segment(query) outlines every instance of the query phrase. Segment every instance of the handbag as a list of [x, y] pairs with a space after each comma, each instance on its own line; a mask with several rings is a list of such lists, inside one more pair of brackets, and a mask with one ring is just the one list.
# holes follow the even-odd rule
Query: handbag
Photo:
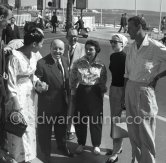
[[13, 134], [19, 137], [23, 137], [21, 136], [25, 133], [27, 126], [27, 124], [22, 114], [18, 111], [14, 111], [10, 113], [9, 113], [7, 117], [7, 119], [5, 123], [4, 130], [9, 133]]
[[116, 116], [112, 118], [111, 132], [111, 136], [113, 139], [120, 138], [124, 138], [128, 137], [128, 132], [126, 120], [126, 110], [122, 110], [121, 114], [119, 115], [121, 116]]
[[9, 152], [6, 151], [2, 149], [0, 149], [0, 163], [17, 163], [14, 159], [9, 153]]

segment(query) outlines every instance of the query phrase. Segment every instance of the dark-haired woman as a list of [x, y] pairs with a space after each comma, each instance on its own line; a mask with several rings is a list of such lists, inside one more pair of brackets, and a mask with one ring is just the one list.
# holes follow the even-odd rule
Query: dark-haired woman
[[86, 55], [78, 60], [73, 64], [73, 68], [71, 70], [71, 95], [72, 99], [75, 99], [75, 116], [78, 116], [79, 120], [77, 124], [77, 119], [73, 119], [75, 123], [76, 134], [78, 139], [78, 146], [75, 153], [79, 153], [83, 152], [86, 141], [87, 133], [87, 128], [88, 120], [89, 118], [89, 123], [91, 135], [92, 144], [94, 148], [94, 153], [96, 154], [100, 154], [100, 149], [99, 147], [101, 143], [102, 128], [103, 108], [103, 96], [106, 91], [107, 72], [106, 71], [105, 65], [101, 63], [97, 57], [97, 56], [100, 51], [100, 47], [97, 41], [92, 40], [88, 40], [85, 45], [85, 49]]
[[13, 55], [10, 56], [8, 68], [9, 77], [8, 81], [9, 99], [8, 109], [17, 111], [21, 112], [25, 119], [28, 125], [26, 131], [21, 138], [9, 133], [7, 134], [8, 142], [7, 146], [9, 151], [17, 162], [22, 163], [29, 162], [35, 158], [36, 158], [36, 137], [35, 124], [36, 118], [35, 120], [36, 115], [35, 98], [35, 86], [37, 82], [39, 82], [38, 78], [34, 74], [36, 69], [36, 65], [40, 55], [36, 55], [41, 47], [42, 47], [44, 36], [42, 29], [35, 28], [30, 32], [26, 33], [24, 37], [24, 44], [21, 48], [12, 51]]

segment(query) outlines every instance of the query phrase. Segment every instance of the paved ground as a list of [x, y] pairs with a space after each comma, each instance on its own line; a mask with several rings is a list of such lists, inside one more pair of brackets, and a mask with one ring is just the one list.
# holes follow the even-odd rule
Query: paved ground
[[[52, 140], [52, 154], [51, 163], [104, 163], [107, 158], [108, 158], [105, 154], [106, 149], [111, 148], [112, 148], [112, 141], [110, 137], [109, 138], [110, 130], [110, 125], [111, 124], [107, 123], [103, 125], [103, 134], [101, 146], [102, 151], [100, 156], [96, 156], [90, 151], [92, 150], [90, 137], [88, 131], [88, 136], [86, 146], [86, 150], [84, 153], [73, 158], [69, 158], [65, 157], [58, 152], [56, 148], [56, 144], [55, 140]], [[166, 149], [166, 126], [166, 122], [165, 122], [158, 120], [157, 121], [156, 140], [156, 150], [157, 154], [156, 159], [156, 163], [166, 163], [166, 155], [165, 157]], [[123, 147], [123, 151], [121, 155], [120, 154], [119, 159], [118, 163], [130, 163], [131, 153], [131, 149], [130, 144], [128, 138], [125, 138], [124, 141]], [[109, 111], [108, 100], [109, 99], [105, 98], [104, 107], [104, 116], [109, 115]], [[75, 140], [69, 142], [69, 145], [73, 152], [77, 145], [76, 143], [76, 139], [73, 139]], [[36, 159], [32, 162], [35, 163], [41, 163], [41, 161], [37, 159]]]
[[[107, 148], [112, 148], [112, 141], [110, 137], [109, 138], [110, 132], [110, 125], [108, 122], [103, 125], [103, 134], [101, 146], [102, 151], [100, 156], [96, 156], [90, 151], [92, 150], [90, 137], [88, 131], [88, 136], [86, 146], [86, 150], [84, 153], [73, 158], [69, 158], [65, 157], [59, 153], [58, 152], [56, 148], [56, 144], [55, 140], [52, 140], [52, 158], [51, 163], [104, 163], [107, 158], [107, 156], [105, 156], [105, 152]], [[166, 120], [165, 118], [161, 119], [157, 119], [156, 140], [156, 153], [157, 151], [156, 159], [156, 163], [166, 163], [166, 157], [165, 152], [166, 154]], [[159, 105], [159, 109], [162, 109], [161, 116], [166, 117], [166, 107], [165, 93], [166, 95], [165, 79], [161, 79], [157, 87], [157, 96]], [[96, 31], [94, 31], [89, 33], [89, 38], [94, 38], [102, 41], [103, 40], [108, 40], [111, 38], [111, 34], [117, 31], [107, 28], [101, 29], [101, 28]], [[118, 163], [130, 163], [131, 153], [131, 149], [130, 144], [128, 138], [126, 138], [125, 140], [124, 138], [123, 150], [122, 154], [119, 157], [119, 159]], [[104, 101], [104, 116], [109, 115], [110, 115], [109, 108], [109, 104], [108, 97], [106, 94]], [[76, 139], [73, 139], [75, 140], [69, 142], [69, 144], [70, 148], [71, 148], [73, 152], [76, 146], [77, 146]], [[55, 35], [53, 35], [48, 32], [49, 33], [45, 35], [49, 35], [53, 38], [55, 37], [58, 38], [64, 38], [63, 33], [59, 33]], [[32, 162], [35, 163], [41, 163], [41, 161], [37, 159], [36, 159]], [[47, 39], [46, 44], [45, 46], [49, 46], [49, 39]], [[43, 51], [45, 50], [43, 47]], [[156, 35], [153, 36], [157, 37]]]

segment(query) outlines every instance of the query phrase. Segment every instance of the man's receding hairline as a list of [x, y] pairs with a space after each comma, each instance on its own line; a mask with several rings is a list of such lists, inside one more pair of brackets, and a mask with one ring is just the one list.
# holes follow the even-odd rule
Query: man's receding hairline
[[65, 45], [63, 41], [59, 39], [56, 39], [52, 41], [50, 47], [52, 47], [52, 45], [58, 43], [56, 42], [61, 43], [62, 43], [64, 47]]

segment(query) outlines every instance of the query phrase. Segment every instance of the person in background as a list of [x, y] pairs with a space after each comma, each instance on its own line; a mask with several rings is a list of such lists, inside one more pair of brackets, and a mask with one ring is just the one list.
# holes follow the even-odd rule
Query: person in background
[[[69, 65], [69, 70], [71, 70], [73, 66], [73, 63], [79, 59], [83, 56], [85, 55], [85, 48], [84, 44], [79, 43], [78, 40], [78, 33], [76, 29], [69, 29], [67, 33], [66, 37], [68, 41], [68, 43], [65, 48], [64, 56], [68, 59]], [[71, 124], [72, 125], [68, 125], [67, 138], [69, 140], [70, 140], [74, 139], [75, 135], [75, 130], [73, 125]]]
[[53, 17], [52, 15], [51, 21], [53, 28], [53, 29], [52, 33], [56, 33], [56, 29], [58, 21], [58, 19], [56, 13], [57, 12], [53, 12]]
[[76, 29], [72, 29], [72, 28], [68, 30], [66, 37], [68, 41], [68, 43], [65, 49], [65, 51], [64, 56], [68, 58], [69, 66], [70, 64], [70, 70], [72, 67], [74, 62], [79, 59], [85, 55], [85, 45], [78, 42], [78, 33]]
[[35, 21], [36, 25], [36, 27], [37, 27], [43, 30], [44, 29], [44, 25], [43, 18], [39, 17], [37, 17]]
[[118, 32], [120, 33], [123, 27], [124, 33], [128, 32], [127, 31], [127, 13], [123, 13], [125, 14], [122, 14], [121, 21], [120, 22], [120, 26], [121, 24], [119, 31]]
[[35, 75], [36, 66], [38, 59], [41, 59], [37, 57], [42, 55], [36, 55], [36, 53], [39, 53], [39, 49], [42, 48], [44, 36], [44, 34], [42, 30], [38, 28], [34, 28], [24, 35], [24, 44], [21, 48], [12, 51], [12, 54], [9, 59], [8, 68], [8, 72], [9, 76], [8, 81], [8, 96], [9, 100], [7, 104], [7, 108], [8, 112], [15, 111], [20, 111], [28, 125], [25, 132], [22, 137], [18, 137], [12, 134], [7, 133], [7, 138], [8, 142], [7, 144], [7, 148], [9, 152], [18, 163], [28, 163], [32, 161], [32, 160], [36, 158], [36, 126], [35, 128], [36, 122], [36, 109], [35, 100], [36, 90], [40, 91], [41, 83], [39, 79]]
[[16, 39], [20, 39], [20, 34], [19, 29], [17, 25], [15, 25], [15, 17], [13, 16], [10, 20], [10, 25], [9, 23], [6, 27], [6, 29], [4, 29], [2, 34], [2, 38], [7, 45], [11, 40]]
[[7, 76], [5, 66], [5, 62], [4, 45], [4, 41], [2, 39], [2, 33], [3, 29], [5, 29], [9, 20], [12, 16], [12, 12], [10, 8], [3, 6], [5, 5], [0, 5], [0, 148], [3, 148], [4, 146], [5, 141], [3, 129], [5, 113], [5, 105], [6, 95], [6, 91], [5, 84], [7, 80]]
[[[128, 133], [132, 148], [132, 154], [133, 158], [135, 157], [138, 163], [155, 163], [156, 152], [155, 147], [155, 138], [156, 120], [156, 116], [158, 112], [158, 108], [156, 100], [155, 91], [155, 87], [158, 80], [165, 75], [166, 75], [166, 71], [159, 73], [162, 62], [166, 64], [166, 47], [159, 42], [148, 37], [145, 30], [146, 28], [146, 23], [140, 16], [135, 16], [128, 19], [128, 32], [132, 41], [133, 39], [134, 41], [128, 48], [126, 52], [125, 74], [124, 77], [126, 78], [125, 97], [126, 113], [127, 117], [130, 117], [127, 124], [128, 128]], [[132, 163], [136, 162], [132, 159]]]
[[[115, 52], [110, 55], [110, 61], [109, 68], [112, 75], [112, 82], [110, 88], [109, 94], [110, 108], [111, 118], [115, 116], [120, 116], [121, 113], [124, 108], [124, 83], [125, 63], [126, 56], [125, 52], [123, 50], [126, 45], [127, 45], [128, 41], [128, 40], [124, 35], [120, 34], [113, 34], [111, 39], [110, 42], [112, 49]], [[118, 161], [118, 153], [119, 155], [122, 151], [122, 139], [120, 138], [118, 139], [113, 139], [113, 151], [111, 150], [105, 154], [108, 155], [112, 155], [107, 159], [106, 163], [113, 163]]]
[[[37, 127], [38, 131], [38, 138], [41, 151], [44, 155], [43, 159], [44, 163], [49, 163], [50, 161], [51, 147], [51, 143], [52, 127], [54, 127], [54, 131], [57, 145], [59, 151], [60, 151], [65, 155], [71, 157], [73, 156], [68, 147], [67, 148], [66, 135], [66, 130], [67, 128], [66, 119], [68, 107], [69, 85], [69, 80], [68, 63], [67, 59], [63, 56], [64, 50], [64, 42], [58, 39], [56, 39], [51, 42], [50, 49], [50, 54], [49, 54], [40, 60], [38, 61], [37, 66], [36, 72], [35, 74], [39, 77], [41, 81], [45, 82], [48, 86], [48, 89], [44, 90], [45, 91], [38, 92], [38, 117], [42, 117], [47, 120], [48, 119], [49, 120], [50, 118], [57, 119], [56, 122], [49, 121], [43, 121], [46, 123], [39, 122]], [[63, 122], [59, 120], [63, 118]]]
[[104, 93], [105, 93], [107, 89], [106, 88], [107, 74], [105, 65], [100, 61], [97, 57], [100, 51], [100, 46], [98, 42], [93, 40], [88, 40], [85, 44], [85, 49], [86, 55], [74, 62], [70, 73], [71, 91], [71, 98], [69, 110], [72, 110], [69, 114], [70, 117], [74, 113], [75, 116], [79, 118], [79, 123], [75, 122], [78, 120], [73, 118], [73, 120], [75, 123], [76, 135], [78, 140], [78, 146], [75, 152], [79, 154], [83, 152], [86, 141], [87, 133], [87, 129], [88, 119], [89, 117], [89, 121], [91, 136], [92, 144], [94, 148], [93, 151], [96, 155], [100, 154], [100, 149], [99, 147], [101, 143], [102, 129], [103, 107], [103, 101]]
[[84, 29], [84, 22], [81, 17], [82, 16], [78, 16], [78, 21], [73, 25], [77, 25], [77, 27], [78, 35], [80, 33], [81, 29]]

